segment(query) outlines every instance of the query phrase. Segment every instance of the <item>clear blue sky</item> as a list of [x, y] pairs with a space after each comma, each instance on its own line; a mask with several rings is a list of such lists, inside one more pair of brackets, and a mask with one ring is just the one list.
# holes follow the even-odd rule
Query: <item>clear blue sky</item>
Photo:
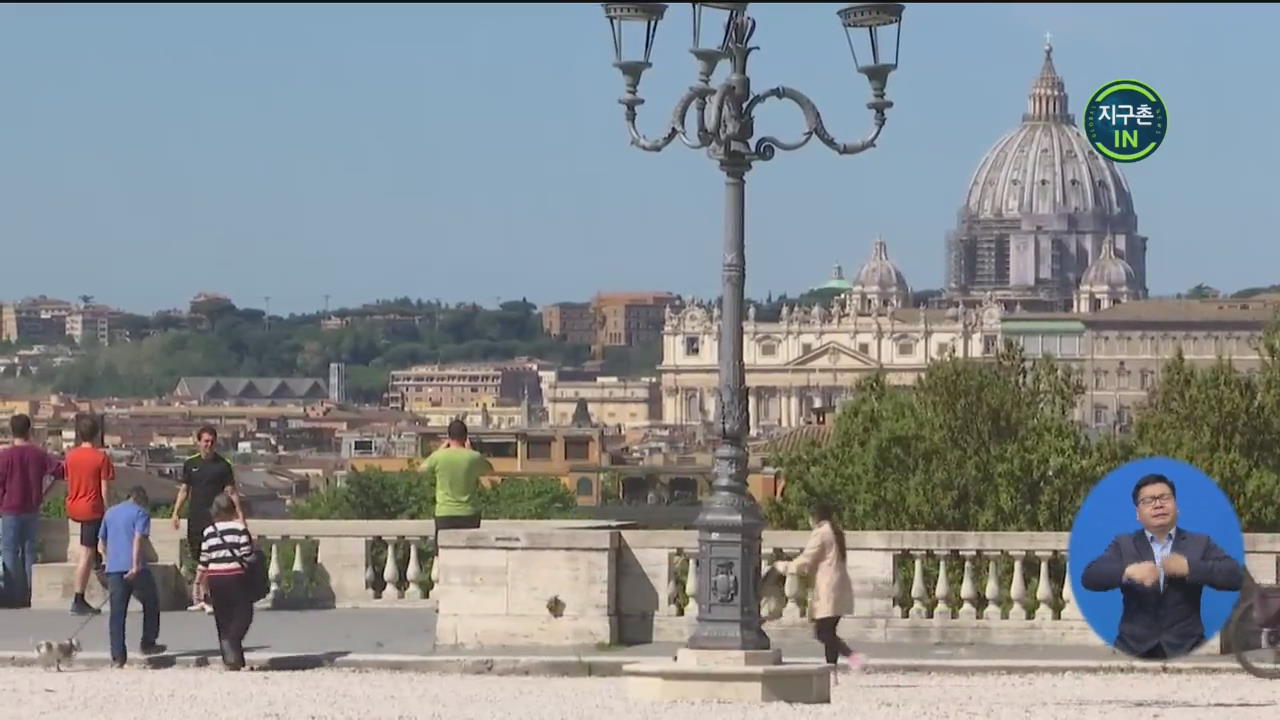
[[[657, 156], [628, 148], [606, 21], [597, 3], [528, 5], [0, 6], [0, 240], [4, 247], [1, 299], [42, 292], [70, 299], [83, 293], [134, 312], [184, 305], [199, 290], [222, 291], [242, 305], [261, 307], [268, 294], [274, 314], [317, 309], [328, 292], [333, 306], [401, 295], [492, 303], [524, 296], [536, 304], [586, 298], [599, 289], [658, 289], [709, 298], [719, 291], [722, 179], [705, 155], [675, 145]], [[1149, 247], [1149, 282], [1154, 293], [1176, 292], [1202, 281], [1226, 289], [1280, 282], [1275, 171], [1280, 165], [1274, 41], [1280, 10], [1274, 5], [1010, 5], [907, 5], [901, 67], [889, 80], [893, 108], [879, 148], [844, 159], [816, 144], [757, 167], [748, 185], [748, 294], [800, 290], [824, 280], [837, 260], [852, 274], [879, 233], [915, 288], [942, 285], [943, 242], [976, 164], [996, 139], [1018, 123], [1049, 30], [1076, 115], [1093, 89], [1114, 78], [1139, 78], [1155, 87], [1170, 108], [1170, 135], [1153, 158], [1125, 167]], [[812, 95], [841, 139], [860, 137], [868, 127], [868, 85], [854, 70], [832, 5], [758, 4], [756, 89], [787, 83]], [[680, 89], [693, 81], [687, 5], [673, 6], [659, 33], [654, 68], [644, 79], [641, 123], [657, 135]], [[800, 115], [789, 110], [764, 112], [757, 131], [787, 137], [799, 133]]]

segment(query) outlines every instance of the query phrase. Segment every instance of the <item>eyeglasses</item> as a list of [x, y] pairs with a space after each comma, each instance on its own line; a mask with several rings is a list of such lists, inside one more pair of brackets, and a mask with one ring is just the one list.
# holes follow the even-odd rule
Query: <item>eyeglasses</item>
[[1154, 505], [1158, 502], [1161, 504], [1169, 504], [1174, 498], [1173, 494], [1169, 493], [1166, 493], [1161, 495], [1144, 497], [1139, 500], [1139, 504], [1144, 507], [1150, 507]]

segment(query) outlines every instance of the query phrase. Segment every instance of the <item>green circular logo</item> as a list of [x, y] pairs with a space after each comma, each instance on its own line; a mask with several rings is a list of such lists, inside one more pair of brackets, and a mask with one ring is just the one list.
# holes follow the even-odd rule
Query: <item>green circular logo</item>
[[1129, 163], [1148, 158], [1161, 144], [1168, 128], [1167, 111], [1159, 96], [1150, 86], [1135, 80], [1117, 80], [1104, 85], [1089, 99], [1084, 118], [1084, 130], [1089, 141], [1102, 155], [1115, 162]]

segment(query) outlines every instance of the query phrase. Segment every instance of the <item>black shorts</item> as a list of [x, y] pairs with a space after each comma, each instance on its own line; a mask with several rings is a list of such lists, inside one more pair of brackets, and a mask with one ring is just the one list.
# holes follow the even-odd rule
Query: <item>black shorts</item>
[[94, 520], [84, 521], [79, 523], [80, 529], [80, 545], [83, 547], [95, 549], [99, 546], [99, 537], [103, 519], [99, 518]]

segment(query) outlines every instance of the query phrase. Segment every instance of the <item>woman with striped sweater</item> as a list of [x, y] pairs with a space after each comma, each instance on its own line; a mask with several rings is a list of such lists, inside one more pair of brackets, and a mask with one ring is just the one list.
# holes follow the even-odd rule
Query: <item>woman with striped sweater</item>
[[252, 538], [245, 524], [236, 520], [237, 515], [234, 503], [229, 496], [220, 493], [212, 504], [212, 524], [206, 528], [202, 539], [197, 574], [197, 583], [205, 583], [211, 599], [223, 661], [228, 670], [237, 671], [245, 666], [243, 641], [253, 620], [253, 608], [246, 569], [254, 551]]

